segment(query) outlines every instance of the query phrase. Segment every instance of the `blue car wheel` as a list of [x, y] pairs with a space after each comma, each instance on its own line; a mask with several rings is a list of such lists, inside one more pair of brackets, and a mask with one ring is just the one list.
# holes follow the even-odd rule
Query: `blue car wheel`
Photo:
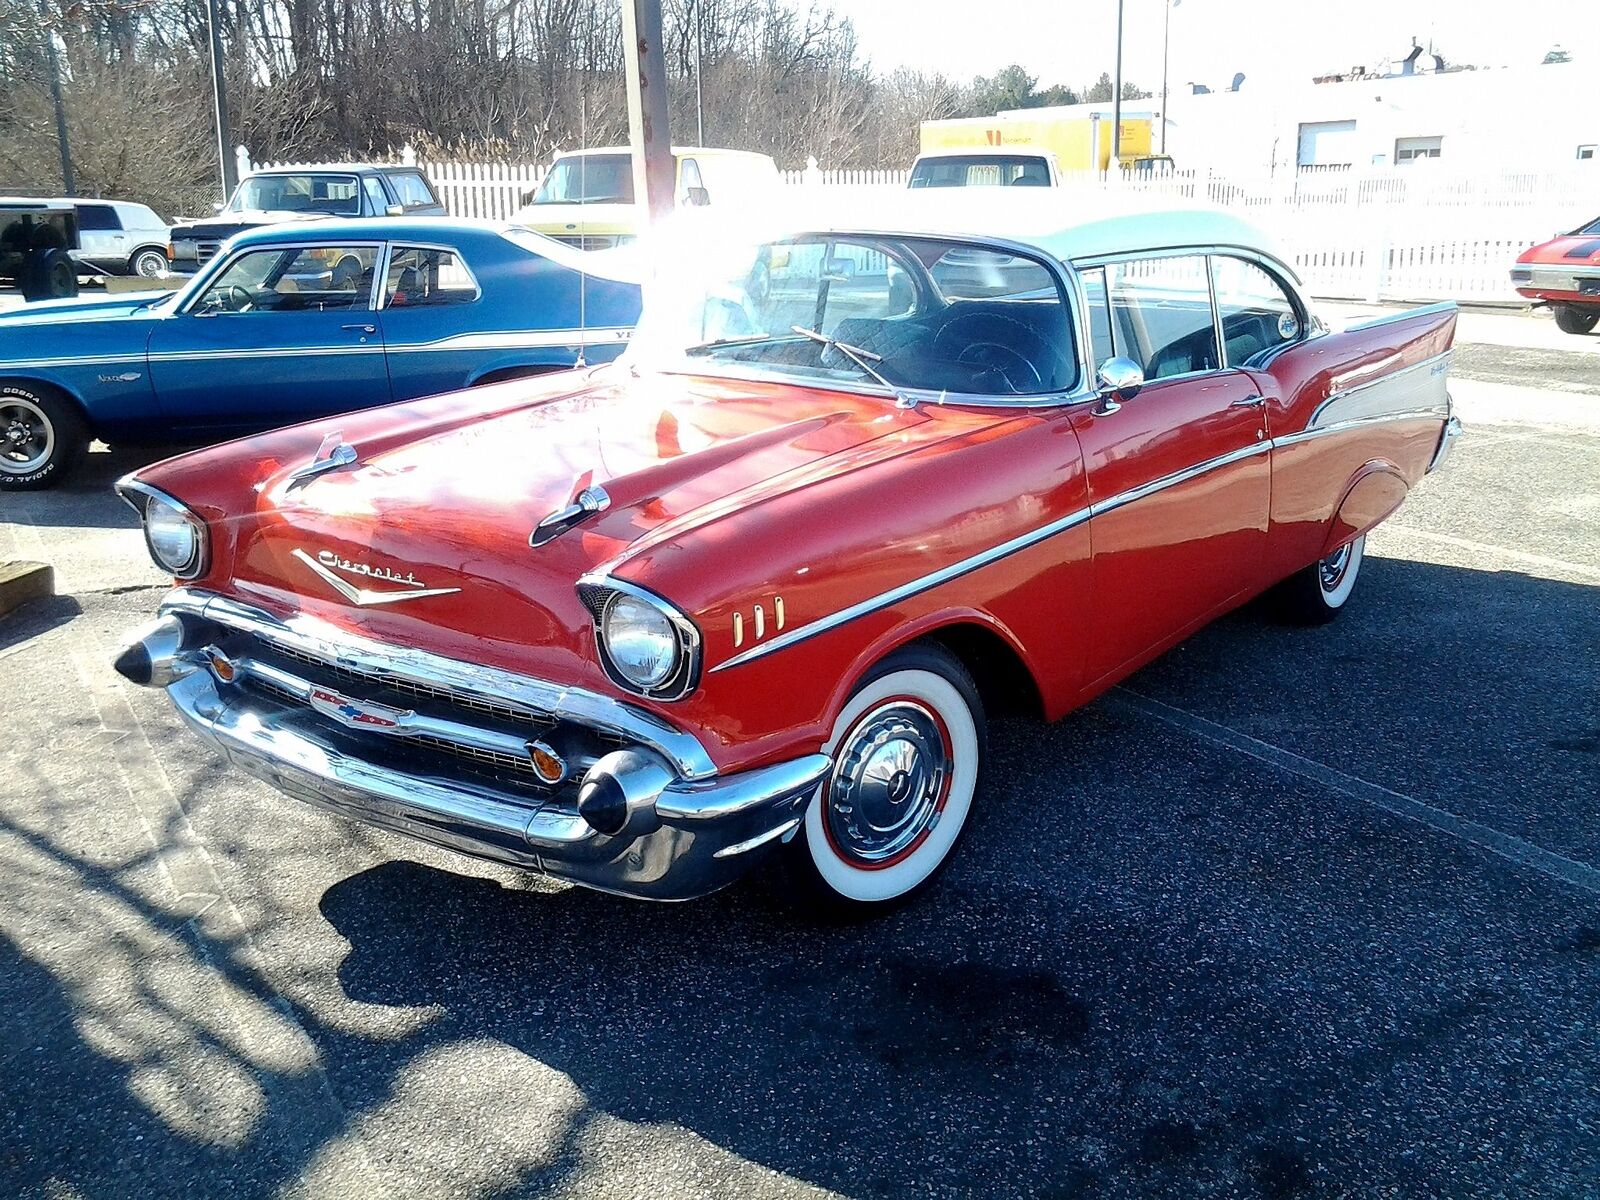
[[30, 383], [0, 383], [0, 490], [35, 490], [53, 486], [67, 476], [87, 447], [88, 433], [83, 419], [71, 401], [55, 392]]

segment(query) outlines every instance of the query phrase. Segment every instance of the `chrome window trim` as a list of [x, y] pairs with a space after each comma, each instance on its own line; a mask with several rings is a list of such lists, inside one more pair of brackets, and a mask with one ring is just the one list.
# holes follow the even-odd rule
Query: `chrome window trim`
[[1408, 420], [1446, 420], [1450, 414], [1445, 406], [1384, 414], [1322, 426], [1249, 445], [1100, 500], [989, 549], [790, 630], [711, 667], [710, 675], [728, 670], [828, 632], [858, 618], [889, 607], [1010, 556], [1086, 522], [1218, 469], [1286, 446], [1375, 424]]
[[388, 270], [396, 251], [417, 250], [452, 254], [472, 282], [474, 294], [470, 301], [452, 303], [457, 304], [475, 304], [482, 300], [484, 293], [478, 278], [459, 248], [441, 244], [395, 239], [385, 244], [385, 252], [383, 256], [383, 271], [375, 277], [375, 293], [379, 307], [374, 308], [375, 312], [388, 311], [389, 303], [386, 295]]
[[718, 770], [697, 738], [639, 707], [585, 688], [562, 685], [498, 668], [446, 658], [412, 647], [391, 645], [342, 630], [304, 612], [282, 619], [254, 606], [206, 590], [178, 588], [163, 601], [160, 612], [179, 614], [260, 636], [264, 641], [299, 651], [337, 666], [347, 666], [374, 675], [388, 675], [447, 690], [456, 690], [523, 707], [534, 714], [573, 722], [634, 741], [660, 752], [686, 780], [714, 778]]
[[[253, 253], [291, 250], [342, 248], [373, 248], [376, 252], [375, 265], [383, 259], [387, 243], [363, 238], [316, 241], [250, 244], [236, 247], [225, 256], [219, 251], [204, 265], [210, 270], [196, 275], [191, 282], [193, 291], [176, 310], [177, 315], [191, 315], [193, 309], [208, 288], [210, 282], [246, 255]], [[346, 310], [375, 312], [374, 298], [378, 290], [378, 278], [375, 271], [374, 285], [369, 293], [367, 310]]]

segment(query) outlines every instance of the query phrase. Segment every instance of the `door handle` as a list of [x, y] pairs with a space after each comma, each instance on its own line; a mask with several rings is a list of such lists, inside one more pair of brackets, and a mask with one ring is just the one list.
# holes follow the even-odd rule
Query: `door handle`
[[369, 324], [346, 324], [340, 327], [346, 331], [356, 331], [368, 335], [376, 334], [377, 330], [375, 325]]
[[1264, 397], [1258, 394], [1252, 394], [1232, 401], [1229, 407], [1259, 407], [1263, 406], [1265, 402]]

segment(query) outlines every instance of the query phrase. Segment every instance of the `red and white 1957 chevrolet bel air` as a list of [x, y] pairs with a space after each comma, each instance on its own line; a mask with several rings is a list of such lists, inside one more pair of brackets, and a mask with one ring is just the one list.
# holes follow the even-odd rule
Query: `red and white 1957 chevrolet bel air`
[[792, 883], [829, 903], [873, 909], [915, 893], [947, 862], [969, 816], [985, 757], [985, 713], [1019, 708], [1057, 719], [1222, 613], [1273, 586], [1292, 613], [1325, 622], [1350, 600], [1368, 534], [1446, 454], [1459, 430], [1445, 386], [1456, 311], [1441, 304], [1332, 333], [1314, 316], [1291, 271], [1252, 227], [1222, 212], [1142, 212], [1063, 224], [1061, 205], [986, 200], [982, 212], [907, 199], [893, 226], [827, 225], [750, 246], [701, 248], [650, 297], [631, 352], [618, 364], [343, 416], [176, 458], [124, 480], [156, 561], [182, 582], [116, 663], [129, 680], [165, 688], [185, 719], [240, 766], [295, 797], [445, 846], [625, 895], [676, 900], [712, 892], [770, 854], [786, 859]]

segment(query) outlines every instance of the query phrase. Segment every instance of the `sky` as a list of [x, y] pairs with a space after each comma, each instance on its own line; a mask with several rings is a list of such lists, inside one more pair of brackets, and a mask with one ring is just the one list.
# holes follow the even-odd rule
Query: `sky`
[[[1171, 84], [1176, 87], [1191, 80], [1225, 88], [1237, 70], [1260, 82], [1307, 77], [1404, 56], [1414, 36], [1425, 45], [1431, 40], [1448, 61], [1493, 66], [1539, 63], [1554, 43], [1600, 67], [1600, 0], [1260, 0], [1178, 0], [1171, 12]], [[939, 71], [963, 81], [1018, 61], [1042, 83], [1088, 84], [1113, 65], [1117, 0], [821, 0], [854, 21], [863, 51], [881, 71], [903, 66]], [[1124, 76], [1151, 91], [1160, 87], [1164, 0], [1125, 0]]]

